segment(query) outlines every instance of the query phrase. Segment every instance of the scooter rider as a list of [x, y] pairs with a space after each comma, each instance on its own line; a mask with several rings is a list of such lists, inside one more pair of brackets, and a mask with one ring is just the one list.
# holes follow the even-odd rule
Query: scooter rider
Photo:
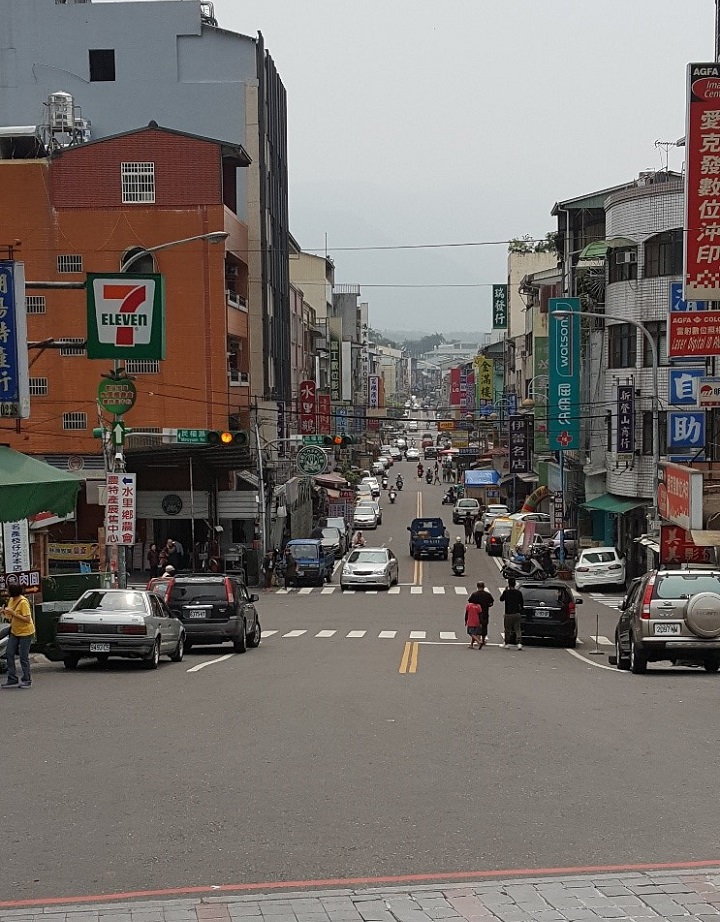
[[418, 479], [422, 479], [424, 471], [424, 467], [423, 467], [422, 463], [418, 463], [417, 472]]
[[396, 478], [396, 487], [398, 490], [402, 490], [403, 486], [403, 479], [402, 477], [399, 473]]
[[391, 489], [388, 494], [389, 500], [392, 505], [395, 501], [397, 494], [395, 490], [396, 489]]
[[462, 538], [457, 536], [451, 550], [451, 558], [453, 565], [456, 560], [462, 560], [464, 564], [466, 551]]

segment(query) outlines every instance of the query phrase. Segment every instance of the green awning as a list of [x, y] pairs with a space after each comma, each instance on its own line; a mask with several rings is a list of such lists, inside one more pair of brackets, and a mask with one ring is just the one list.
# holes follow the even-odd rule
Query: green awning
[[580, 507], [593, 511], [601, 511], [618, 514], [624, 514], [636, 508], [646, 505], [646, 501], [638, 499], [617, 497], [607, 493], [581, 504]]
[[595, 241], [585, 246], [578, 256], [579, 260], [604, 258], [607, 254], [608, 250], [612, 249], [638, 247], [637, 242], [625, 237], [616, 237], [603, 240]]
[[68, 515], [75, 510], [76, 500], [82, 479], [73, 474], [56, 469], [42, 461], [35, 459], [0, 445], [0, 522], [17, 521], [42, 512], [51, 512], [60, 516]]

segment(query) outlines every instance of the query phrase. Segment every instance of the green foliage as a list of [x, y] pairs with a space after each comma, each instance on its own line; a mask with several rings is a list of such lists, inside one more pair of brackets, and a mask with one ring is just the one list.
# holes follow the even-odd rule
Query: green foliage
[[523, 254], [532, 253], [557, 252], [558, 248], [557, 234], [549, 231], [541, 241], [528, 235], [518, 238], [511, 239], [508, 245], [508, 251], [511, 253], [519, 253]]
[[431, 351], [440, 345], [444, 344], [446, 340], [443, 334], [435, 332], [416, 340], [408, 340], [403, 343], [404, 350], [410, 355], [416, 357]]

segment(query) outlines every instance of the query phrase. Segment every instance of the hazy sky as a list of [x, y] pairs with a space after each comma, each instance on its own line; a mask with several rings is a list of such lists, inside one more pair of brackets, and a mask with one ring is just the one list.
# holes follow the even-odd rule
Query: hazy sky
[[[543, 235], [554, 226], [549, 212], [556, 201], [633, 179], [642, 170], [662, 167], [655, 140], [674, 141], [684, 135], [686, 63], [713, 60], [715, 0], [395, 0], [213, 0], [219, 26], [252, 35], [261, 30], [288, 92], [289, 124], [290, 217], [293, 234], [305, 249], [323, 248], [326, 233], [339, 281], [361, 283], [373, 327], [487, 331], [490, 317], [490, 285], [506, 277], [506, 246], [433, 249], [341, 252], [340, 247], [461, 243]], [[379, 285], [482, 285], [474, 288], [392, 288]], [[670, 168], [682, 167], [682, 150], [670, 152]]]

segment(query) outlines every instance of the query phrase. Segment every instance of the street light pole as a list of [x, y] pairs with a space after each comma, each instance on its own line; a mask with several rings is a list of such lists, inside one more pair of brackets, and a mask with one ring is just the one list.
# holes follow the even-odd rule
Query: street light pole
[[660, 460], [658, 363], [657, 347], [655, 341], [643, 322], [624, 317], [602, 313], [603, 314], [585, 311], [574, 311], [563, 309], [559, 309], [552, 312], [551, 316], [563, 317], [582, 316], [595, 319], [602, 318], [630, 324], [640, 330], [649, 346], [652, 359], [652, 382], [653, 386], [652, 405], [653, 470], [653, 502], [655, 511], [653, 516], [657, 517], [657, 505], [658, 483]]

